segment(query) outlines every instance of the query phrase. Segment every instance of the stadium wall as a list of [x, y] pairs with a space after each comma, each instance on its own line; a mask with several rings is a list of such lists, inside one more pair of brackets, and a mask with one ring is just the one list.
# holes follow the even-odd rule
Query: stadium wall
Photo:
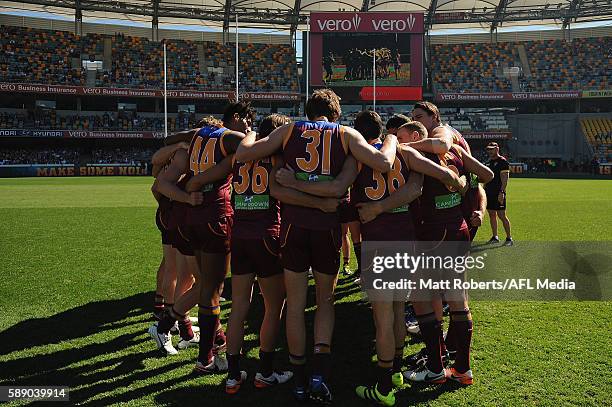
[[[75, 32], [75, 25], [73, 21], [9, 15], [4, 14], [0, 14], [0, 24], [5, 25], [34, 28], [39, 29], [64, 31]], [[149, 27], [140, 27], [121, 25], [86, 23], [82, 23], [83, 31], [83, 35], [90, 33], [110, 35], [121, 33], [127, 36], [142, 37], [152, 39], [152, 29]], [[158, 31], [160, 40], [164, 38], [197, 41], [223, 42], [223, 33], [219, 31], [212, 32], [206, 31], [171, 30], [167, 29], [161, 29]], [[242, 33], [239, 36], [239, 42], [244, 43], [279, 44], [291, 44], [290, 35], [255, 34]]]
[[581, 132], [579, 121], [579, 114], [518, 114], [505, 117], [512, 130], [513, 138], [508, 144], [512, 157], [529, 158], [556, 158], [564, 160], [578, 159], [580, 157], [591, 157], [592, 151]]

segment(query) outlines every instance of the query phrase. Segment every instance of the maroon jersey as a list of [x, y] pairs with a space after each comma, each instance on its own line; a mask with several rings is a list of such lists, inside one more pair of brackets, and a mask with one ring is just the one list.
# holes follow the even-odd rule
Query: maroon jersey
[[[397, 154], [393, 165], [391, 171], [384, 174], [358, 162], [359, 170], [358, 175], [351, 189], [351, 202], [355, 204], [358, 203], [378, 201], [387, 198], [406, 183], [409, 177], [410, 171], [401, 154]], [[375, 219], [362, 225], [361, 230], [365, 240], [405, 240], [406, 232], [413, 231], [413, 224], [411, 216], [409, 212], [409, 203], [387, 212], [380, 215]], [[399, 224], [405, 231], [401, 233], [401, 236], [388, 233], [387, 231]], [[383, 145], [380, 143], [372, 145], [379, 150]], [[384, 239], [376, 238], [384, 235]]]
[[[225, 128], [219, 128], [210, 126], [199, 129], [193, 138], [188, 152], [189, 158], [189, 170], [186, 175], [188, 179], [203, 172], [222, 161], [227, 155], [223, 146], [223, 137], [230, 131]], [[232, 177], [230, 173], [225, 179], [203, 186], [202, 191], [204, 195], [204, 200], [201, 205], [194, 207], [190, 207], [190, 219], [196, 223], [205, 223], [216, 220], [222, 217], [232, 217], [232, 209], [230, 201], [231, 193], [231, 181]]]
[[[283, 156], [285, 163], [293, 169], [298, 179], [314, 182], [333, 180], [341, 171], [345, 160], [348, 155], [348, 144], [345, 138], [344, 129], [340, 124], [323, 121], [299, 121], [294, 123], [290, 130], [286, 135], [283, 141]], [[321, 210], [292, 205], [283, 205], [282, 214], [283, 221], [311, 230], [325, 230], [337, 227], [339, 223], [338, 213], [325, 213]]]
[[[445, 185], [439, 181], [426, 175], [423, 182], [423, 191], [420, 201], [420, 210], [419, 217], [422, 224], [443, 224], [453, 228], [462, 226], [463, 218], [463, 214], [461, 209], [462, 197], [460, 193]], [[454, 147], [450, 151], [444, 155], [426, 154], [427, 158], [442, 166], [450, 169], [459, 175], [465, 175], [465, 173], [460, 155]]]
[[233, 186], [232, 203], [234, 211], [234, 221], [232, 229], [232, 236], [237, 238], [254, 239], [262, 238], [268, 235], [278, 236], [280, 229], [280, 206], [278, 201], [270, 195], [269, 181], [274, 163], [273, 156], [260, 160], [244, 163], [233, 162]]

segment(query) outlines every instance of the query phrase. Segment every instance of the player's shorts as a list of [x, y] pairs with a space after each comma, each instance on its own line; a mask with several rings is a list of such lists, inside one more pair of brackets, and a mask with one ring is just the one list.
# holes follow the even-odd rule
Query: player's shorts
[[454, 224], [441, 224], [423, 223], [417, 227], [417, 239], [420, 241], [431, 242], [454, 241], [464, 241], [469, 242], [470, 240], [469, 229], [464, 219]]
[[242, 275], [254, 273], [259, 278], [264, 278], [282, 274], [283, 270], [280, 261], [280, 245], [278, 236], [266, 235], [264, 238], [257, 239], [231, 238], [231, 269], [232, 275]]
[[191, 223], [183, 222], [178, 227], [180, 235], [190, 243], [194, 250], [198, 250], [206, 253], [225, 254], [229, 254], [230, 250], [230, 234], [232, 218], [222, 217], [215, 221], [201, 224], [197, 223]]
[[324, 230], [313, 230], [307, 229], [285, 222], [281, 222], [280, 246], [281, 248], [281, 265], [286, 269], [296, 272], [307, 272], [311, 266], [315, 272], [331, 275], [337, 275], [340, 265], [341, 231], [339, 224], [336, 228]]
[[[462, 223], [445, 225], [446, 224], [425, 224], [420, 227], [418, 232], [420, 241], [417, 245], [417, 252], [422, 253], [427, 256], [436, 256], [444, 258], [448, 256], [455, 258], [467, 255], [471, 247], [470, 233], [466, 223], [463, 220]], [[443, 289], [425, 288], [421, 286], [410, 293], [410, 301], [422, 301], [426, 299], [430, 299], [436, 296], [441, 296], [447, 301], [460, 301], [466, 298], [466, 291], [460, 288], [456, 290], [451, 283], [450, 288]], [[458, 273], [454, 271], [446, 269], [439, 270], [433, 269], [418, 269], [414, 275], [415, 281], [420, 281], [429, 280], [440, 281], [449, 280], [454, 282], [457, 279], [464, 281], [465, 277], [465, 273]], [[456, 242], [445, 246], [443, 242]]]
[[506, 196], [504, 195], [503, 203], [501, 205], [498, 200], [499, 191], [495, 192], [492, 192], [486, 191], [487, 201], [487, 210], [505, 210], [506, 208]]
[[380, 215], [375, 219], [369, 222], [361, 224], [360, 229], [363, 241], [412, 241], [416, 240], [416, 232], [412, 221], [412, 217], [407, 211], [406, 213], [390, 214], [385, 213]]
[[182, 255], [189, 256], [195, 256], [194, 250], [189, 240], [183, 235], [181, 233], [179, 226], [185, 211], [182, 208], [173, 206], [169, 211], [168, 220], [168, 228], [169, 240], [172, 246], [178, 250]]
[[168, 215], [169, 210], [161, 210], [158, 206], [156, 213], [155, 221], [158, 228], [161, 234], [161, 240], [163, 245], [171, 245], [171, 240], [170, 233], [168, 229], [168, 221], [169, 213]]
[[339, 222], [343, 224], [346, 223], [358, 221], [360, 220], [358, 210], [354, 205], [349, 202], [341, 202], [338, 208]]

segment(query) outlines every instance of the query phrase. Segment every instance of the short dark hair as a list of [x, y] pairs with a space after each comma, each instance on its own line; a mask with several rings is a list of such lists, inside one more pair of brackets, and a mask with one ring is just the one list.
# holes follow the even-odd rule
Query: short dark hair
[[291, 122], [290, 117], [280, 114], [270, 114], [264, 118], [261, 122], [258, 127], [258, 138], [263, 138], [269, 135], [275, 129]]
[[406, 129], [411, 132], [417, 131], [421, 136], [423, 138], [427, 138], [428, 136], [428, 132], [424, 125], [421, 123], [417, 121], [410, 121], [400, 126], [398, 130], [401, 129]]
[[222, 119], [225, 124], [228, 124], [233, 118], [234, 114], [238, 114], [241, 119], [244, 118], [250, 119], [251, 123], [255, 120], [256, 116], [256, 112], [254, 108], [251, 107], [251, 101], [239, 101], [231, 103], [225, 108]]
[[380, 137], [382, 135], [383, 125], [382, 120], [378, 113], [370, 110], [366, 110], [361, 112], [356, 116], [354, 124], [354, 128], [362, 134], [367, 141]]
[[442, 122], [441, 121], [440, 115], [438, 107], [434, 104], [430, 102], [426, 101], [420, 101], [415, 104], [414, 109], [418, 108], [423, 110], [427, 112], [430, 116], [434, 115], [434, 118], [437, 118], [438, 122]]
[[338, 120], [341, 114], [340, 98], [335, 92], [330, 89], [316, 89], [306, 103], [305, 111], [309, 120], [313, 120], [318, 117], [323, 116], [327, 117], [330, 121], [334, 122]]
[[386, 124], [386, 129], [388, 130], [394, 128], [398, 128], [403, 125], [411, 121], [412, 120], [408, 117], [402, 114], [395, 114], [389, 118]]

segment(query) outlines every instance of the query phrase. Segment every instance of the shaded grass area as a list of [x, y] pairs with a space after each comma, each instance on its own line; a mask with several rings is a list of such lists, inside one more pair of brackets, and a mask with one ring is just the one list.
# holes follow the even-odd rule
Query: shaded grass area
[[[232, 399], [223, 392], [223, 376], [193, 377], [190, 372], [198, 350], [189, 349], [172, 358], [161, 358], [146, 333], [154, 285], [154, 275], [161, 256], [158, 235], [153, 222], [155, 207], [148, 191], [150, 178], [0, 179], [0, 257], [2, 268], [0, 283], [0, 385], [69, 385], [71, 402], [98, 405], [125, 403], [140, 405], [292, 405], [288, 387], [273, 391], [256, 390], [250, 383]], [[407, 387], [398, 394], [398, 405], [608, 405], [612, 380], [608, 374], [612, 364], [608, 330], [612, 322], [610, 302], [504, 302], [482, 301], [472, 303], [475, 325], [472, 359], [477, 383], [470, 388], [442, 387]], [[605, 240], [609, 238], [612, 184], [606, 181], [518, 180], [511, 180], [508, 211], [518, 240]], [[337, 290], [336, 327], [333, 346], [335, 371], [332, 381], [336, 405], [367, 405], [354, 395], [354, 385], [373, 381], [374, 334], [371, 313], [358, 288], [346, 277], [342, 277]], [[261, 320], [262, 300], [255, 294], [245, 342], [245, 366], [252, 378], [257, 366], [258, 345], [256, 336]], [[286, 348], [281, 337], [279, 366], [286, 363]], [[406, 348], [406, 354], [417, 351], [421, 345], [416, 343]], [[313, 308], [308, 308], [307, 323], [312, 327]], [[478, 237], [486, 239], [489, 234], [485, 226]], [[224, 306], [223, 319], [227, 318], [228, 303]]]

